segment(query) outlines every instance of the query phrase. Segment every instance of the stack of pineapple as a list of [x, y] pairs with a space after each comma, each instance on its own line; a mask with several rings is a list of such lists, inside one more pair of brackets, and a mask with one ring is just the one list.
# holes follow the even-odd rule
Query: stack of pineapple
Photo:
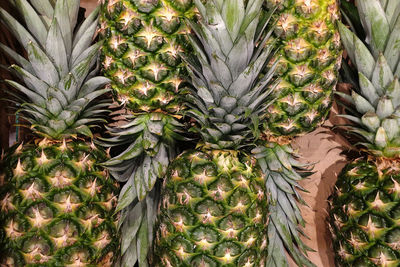
[[[307, 167], [299, 163], [290, 143], [294, 137], [314, 130], [327, 116], [341, 61], [341, 47], [338, 30], [338, 3], [334, 0], [233, 0], [229, 1], [119, 0], [102, 0], [100, 29], [103, 41], [92, 45], [97, 26], [98, 9], [80, 25], [76, 25], [79, 0], [14, 0], [24, 22], [20, 23], [0, 9], [0, 18], [15, 34], [27, 52], [26, 58], [5, 46], [0, 47], [18, 63], [11, 68], [22, 82], [6, 81], [24, 96], [16, 95], [19, 112], [31, 126], [35, 137], [31, 143], [15, 145], [4, 157], [5, 184], [1, 189], [1, 265], [9, 266], [112, 266], [121, 251], [120, 266], [247, 266], [289, 266], [284, 251], [288, 251], [298, 266], [313, 266], [304, 254], [309, 250], [301, 240], [298, 224], [304, 224], [297, 201], [302, 202], [297, 182], [309, 174]], [[341, 174], [331, 201], [330, 217], [338, 266], [400, 266], [400, 243], [397, 212], [400, 192], [398, 138], [399, 75], [400, 3], [396, 0], [359, 0], [357, 4], [360, 21], [355, 13], [348, 14], [351, 30], [339, 23], [340, 33], [352, 65], [345, 65], [345, 78], [350, 79], [354, 87], [351, 95], [340, 94], [346, 101], [355, 106], [352, 115], [344, 115], [360, 127], [350, 126], [350, 130], [361, 136], [369, 155], [350, 163]], [[98, 98], [111, 90], [103, 88], [109, 81], [119, 104], [126, 109], [125, 124], [107, 129], [111, 136], [98, 142], [112, 149], [113, 159], [107, 159], [107, 153], [91, 141], [93, 134], [91, 129], [104, 123], [109, 101]], [[179, 154], [178, 141], [185, 140], [182, 113], [197, 121], [192, 129], [201, 139], [195, 148]], [[96, 76], [97, 52], [102, 45], [102, 71], [108, 78]], [[118, 186], [109, 176], [104, 165], [123, 187], [117, 203]], [[121, 210], [121, 221], [117, 222], [117, 212]], [[121, 243], [117, 233], [118, 227], [122, 234]]]
[[101, 165], [107, 158], [106, 152], [92, 143], [93, 136], [92, 128], [104, 124], [109, 103], [99, 98], [110, 90], [101, 88], [110, 81], [104, 77], [96, 76], [97, 70], [96, 65], [101, 43], [92, 44], [98, 22], [98, 9], [81, 24], [77, 25], [79, 6], [79, 0], [35, 1], [17, 0], [13, 2], [24, 22], [19, 22], [4, 10], [0, 8], [0, 20], [8, 26], [25, 50], [26, 57], [17, 53], [4, 45], [0, 45], [1, 49], [18, 63], [9, 67], [19, 82], [8, 80], [7, 83], [16, 89], [20, 94], [10, 93], [14, 96], [12, 102], [19, 106], [18, 112], [32, 130], [33, 136], [31, 143], [14, 145], [4, 157], [5, 184], [0, 188], [0, 266], [112, 266], [118, 254], [119, 241], [117, 231], [117, 218], [115, 211], [117, 200], [118, 186]]
[[400, 266], [400, 258], [399, 202], [400, 196], [399, 110], [400, 102], [400, 2], [396, 0], [381, 1], [377, 0], [356, 1], [357, 8], [350, 6], [347, 13], [349, 20], [350, 29], [341, 23], [339, 28], [351, 65], [344, 64], [344, 76], [352, 86], [351, 94], [342, 94], [348, 114], [342, 116], [354, 123], [348, 129], [360, 138], [358, 145], [362, 147], [363, 156], [348, 164], [339, 175], [334, 192], [330, 199], [330, 212], [329, 221], [333, 239], [333, 246], [336, 253], [336, 265], [341, 266]]
[[[130, 261], [129, 267], [137, 260], [144, 265], [147, 249], [139, 250], [140, 246], [148, 248], [153, 239], [152, 228], [159, 190], [157, 179], [164, 176], [167, 167], [176, 154], [176, 140], [181, 140], [181, 125], [176, 119], [183, 106], [181, 96], [186, 93], [184, 64], [178, 55], [185, 52], [189, 54], [185, 36], [188, 32], [181, 18], [193, 18], [192, 1], [142, 1], [110, 0], [103, 2], [103, 18], [102, 27], [105, 40], [102, 59], [105, 75], [111, 78], [117, 100], [134, 114], [124, 116], [129, 121], [123, 126], [109, 130], [113, 136], [102, 144], [115, 148], [125, 146], [124, 150], [106, 164], [117, 180], [125, 183], [120, 196], [118, 209], [124, 209], [122, 230], [130, 232], [122, 238], [122, 251], [126, 256], [123, 261]], [[270, 107], [252, 118], [255, 125], [267, 118], [264, 138], [268, 140], [268, 147], [262, 141], [253, 152], [265, 174], [272, 207], [272, 222], [269, 232], [271, 239], [269, 263], [287, 264], [283, 251], [285, 246], [299, 265], [311, 263], [302, 255], [308, 248], [303, 245], [297, 233], [297, 223], [304, 223], [296, 203], [300, 198], [296, 191], [299, 186], [295, 183], [308, 173], [297, 173], [304, 168], [296, 160], [288, 141], [291, 136], [313, 130], [325, 118], [330, 106], [330, 96], [336, 81], [336, 75], [341, 56], [339, 38], [334, 25], [339, 16], [336, 0], [312, 0], [308, 1], [272, 1], [262, 2], [267, 9], [277, 9], [278, 23], [274, 34], [282, 47], [277, 58], [278, 69], [274, 85], [268, 85], [274, 89], [269, 99], [278, 99]], [[245, 41], [239, 33], [245, 34], [239, 27], [240, 17], [231, 17], [234, 29], [229, 29], [232, 33], [214, 33], [216, 40], [206, 46], [206, 40], [214, 34], [206, 28], [200, 42], [208, 52], [220, 49], [224, 60], [229, 60], [228, 52], [239, 57], [240, 62], [230, 69], [219, 62], [212, 62], [215, 73], [223, 79], [225, 71], [233, 79], [241, 67], [250, 63], [250, 55], [240, 56]], [[198, 116], [205, 114], [208, 120], [208, 109], [214, 109], [218, 114], [210, 120], [217, 125], [217, 131], [200, 127], [199, 134], [205, 139], [210, 134], [217, 144], [229, 133], [232, 123], [239, 119], [239, 114], [224, 111], [212, 106], [201, 106], [200, 111], [189, 110], [186, 114], [205, 124]], [[189, 94], [216, 98], [216, 104], [231, 110], [230, 103], [219, 103], [230, 83], [221, 85], [217, 83], [214, 96], [204, 95], [204, 90], [188, 90]], [[210, 1], [218, 11], [213, 12], [237, 14], [244, 4], [239, 1], [226, 2]], [[258, 5], [260, 1], [250, 1], [247, 12]], [[236, 146], [245, 135], [235, 134]], [[202, 65], [200, 72], [207, 74], [210, 70]], [[222, 18], [217, 17], [209, 23], [221, 22]], [[269, 31], [260, 31], [258, 39]], [[197, 6], [206, 9], [199, 1], [195, 1]], [[260, 8], [262, 20], [267, 17]], [[239, 96], [234, 95], [235, 101], [231, 100], [234, 106]], [[200, 16], [207, 14], [204, 10], [199, 10]], [[251, 113], [248, 109], [243, 116], [247, 117]], [[235, 44], [235, 37], [243, 43]], [[200, 105], [197, 101], [190, 107]], [[252, 43], [246, 39], [246, 46]], [[194, 85], [203, 88], [204, 84]], [[189, 72], [196, 71], [189, 67]], [[229, 51], [230, 46], [236, 50]]]

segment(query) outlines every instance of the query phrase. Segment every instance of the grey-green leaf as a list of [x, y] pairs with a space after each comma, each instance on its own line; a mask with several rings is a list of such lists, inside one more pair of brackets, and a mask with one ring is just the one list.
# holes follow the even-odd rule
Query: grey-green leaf
[[[394, 72], [395, 72], [397, 66], [400, 65], [399, 61], [400, 59], [400, 15], [391, 33], [387, 44], [384, 53], [384, 55], [393, 73]], [[400, 1], [398, 1], [398, 8], [400, 11]]]
[[56, 3], [55, 8], [55, 12], [54, 16], [57, 20], [61, 30], [67, 54], [70, 54], [72, 49], [72, 35], [73, 33], [71, 29], [71, 25], [69, 16], [69, 12], [65, 12], [65, 11], [70, 9], [69, 8], [67, 1], [71, 1], [69, 0], [57, 0]]
[[35, 92], [29, 89], [14, 81], [10, 80], [6, 80], [7, 83], [16, 89], [27, 95], [31, 100], [34, 104], [38, 105], [43, 108], [46, 107], [46, 100], [42, 96]]
[[394, 77], [393, 73], [385, 58], [383, 54], [380, 54], [372, 76], [372, 80], [371, 81], [378, 93], [381, 91], [385, 91], [388, 85], [393, 81]]
[[142, 202], [138, 202], [134, 207], [134, 208], [128, 210], [128, 214], [126, 219], [122, 227], [122, 233], [123, 231], [121, 246], [121, 254], [130, 253], [130, 252], [126, 250], [128, 249], [131, 243], [135, 238], [140, 227], [142, 223], [142, 219], [145, 215], [146, 217], [145, 210], [145, 205], [142, 204]]
[[[363, 73], [359, 72], [359, 82], [362, 95], [373, 105], [377, 105], [376, 104], [379, 98], [379, 95], [378, 95], [374, 86]], [[380, 92], [381, 94], [384, 92]]]
[[80, 5], [80, 1], [70, 1], [72, 0], [68, 1], [67, 2], [69, 13], [70, 22], [71, 32], [73, 32], [76, 24], [77, 22]]
[[360, 14], [364, 14], [360, 18], [366, 32], [367, 37], [367, 41], [371, 46], [374, 57], [377, 58], [380, 52], [383, 52], [390, 33], [390, 27], [386, 17], [386, 15], [379, 1], [380, 0], [371, 0], [367, 1], [363, 0], [357, 0], [356, 2]]
[[355, 104], [357, 111], [363, 114], [369, 111], [374, 112], [375, 112], [375, 110], [374, 108], [365, 98], [353, 91], [352, 92], [352, 97], [355, 103]]
[[89, 127], [85, 125], [80, 125], [82, 126], [79, 126], [75, 128], [76, 132], [81, 134], [87, 137], [93, 138], [93, 135]]
[[82, 35], [80, 39], [74, 45], [71, 57], [70, 62], [75, 62], [78, 57], [89, 47], [92, 42], [94, 34], [96, 30], [97, 26], [97, 20], [95, 20]]
[[342, 42], [352, 62], [356, 62], [355, 57], [355, 53], [354, 39], [357, 38], [344, 24], [339, 21], [338, 23], [338, 27], [340, 34]]
[[48, 57], [44, 51], [36, 44], [32, 42], [29, 42], [27, 48], [29, 61], [30, 61], [34, 70], [35, 70], [36, 76], [52, 86], [56, 86], [59, 80], [59, 75], [52, 61]]
[[5, 24], [12, 32], [14, 36], [18, 39], [19, 43], [23, 46], [25, 50], [28, 50], [28, 44], [31, 42], [38, 44], [37, 43], [36, 39], [26, 30], [24, 26], [23, 26], [7, 12], [4, 9], [0, 8], [0, 15], [1, 21], [5, 23]]
[[85, 20], [80, 26], [74, 36], [73, 44], [74, 48], [76, 44], [81, 39], [83, 35], [96, 19], [97, 22], [97, 20], [100, 8], [100, 4]]
[[0, 49], [1, 49], [13, 59], [17, 63], [21, 66], [28, 72], [32, 74], [35, 74], [35, 72], [30, 62], [20, 55], [13, 50], [6, 46], [1, 43], [0, 44]]
[[20, 11], [23, 16], [24, 19], [27, 27], [32, 34], [32, 35], [36, 37], [39, 42], [44, 48], [46, 41], [47, 30], [41, 19], [31, 5], [25, 0], [15, 0], [16, 5]]
[[125, 184], [122, 188], [119, 197], [117, 206], [115, 212], [118, 212], [123, 209], [127, 207], [137, 198], [137, 194], [134, 185], [134, 177], [135, 171], [132, 171], [130, 175], [130, 176]]
[[45, 16], [48, 18], [52, 18], [54, 13], [54, 11], [53, 7], [49, 1], [47, 0], [30, 0], [31, 3], [34, 8], [38, 11], [40, 15]]
[[66, 75], [69, 71], [68, 66], [68, 59], [62, 35], [60, 28], [56, 19], [54, 18], [50, 26], [45, 45], [47, 54], [51, 57], [59, 73], [59, 76], [62, 77]]
[[223, 1], [222, 11], [222, 15], [223, 19], [225, 22], [226, 27], [230, 34], [232, 40], [235, 41], [238, 35], [240, 28], [241, 25], [244, 18], [245, 9], [243, 1]]
[[147, 267], [148, 265], [147, 260], [147, 256], [149, 248], [148, 229], [147, 217], [143, 217], [143, 220], [138, 232], [137, 239], [137, 248], [138, 262], [139, 266]]
[[392, 115], [394, 113], [394, 109], [393, 104], [390, 98], [386, 97], [382, 97], [378, 102], [376, 110], [376, 113], [380, 119], [382, 119]]
[[357, 68], [358, 72], [362, 73], [363, 74], [369, 79], [371, 79], [375, 65], [375, 60], [373, 56], [370, 52], [369, 50], [360, 39], [355, 36], [354, 37], [354, 41], [355, 51], [354, 51]]
[[27, 86], [33, 91], [45, 98], [47, 97], [47, 90], [50, 86], [47, 84], [42, 80], [33, 75], [29, 72], [19, 66], [15, 65], [12, 65], [13, 69], [15, 69], [15, 71], [19, 73], [19, 74], [22, 78], [26, 86]]
[[379, 127], [377, 132], [375, 136], [375, 144], [381, 149], [386, 147], [388, 143], [388, 137], [387, 137], [385, 129], [383, 127]]
[[392, 118], [387, 118], [382, 121], [382, 126], [385, 130], [386, 133], [389, 140], [391, 140], [398, 136], [400, 131], [400, 129], [397, 120]]

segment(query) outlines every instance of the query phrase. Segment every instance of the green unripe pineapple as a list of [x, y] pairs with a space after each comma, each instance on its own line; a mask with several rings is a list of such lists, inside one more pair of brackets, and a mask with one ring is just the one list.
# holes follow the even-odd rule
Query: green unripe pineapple
[[209, 150], [205, 149], [200, 151], [188, 151], [182, 154], [171, 164], [162, 193], [161, 211], [156, 229], [157, 256], [162, 260], [155, 266], [201, 266], [202, 262], [206, 266], [263, 266], [265, 259], [265, 250], [267, 243], [265, 232], [266, 216], [265, 185], [263, 176], [249, 157], [239, 152], [226, 150]]
[[336, 192], [332, 197], [331, 224], [338, 266], [398, 266], [400, 262], [400, 232], [399, 228], [400, 214], [400, 174], [398, 170], [400, 165], [399, 161], [387, 160], [380, 162], [373, 160], [364, 160], [360, 159], [349, 164], [345, 167], [339, 176], [336, 185]]
[[116, 228], [117, 220], [113, 213], [117, 199], [118, 187], [108, 174], [106, 170], [97, 163], [107, 159], [105, 152], [93, 145], [91, 146], [81, 141], [55, 143], [44, 140], [38, 145], [31, 144], [15, 146], [4, 159], [5, 167], [5, 174], [8, 179], [1, 189], [0, 215], [3, 238], [2, 263], [6, 266], [95, 266], [111, 266], [119, 245]]
[[116, 101], [131, 114], [124, 114], [123, 118], [127, 122], [122, 126], [115, 127], [109, 130], [113, 138], [104, 141], [104, 145], [111, 147], [113, 158], [105, 164], [116, 179], [126, 184], [122, 187], [118, 209], [124, 214], [121, 229], [131, 233], [122, 236], [121, 247], [122, 256], [121, 265], [128, 267], [147, 265], [146, 257], [152, 245], [155, 211], [158, 201], [159, 178], [164, 177], [168, 165], [178, 152], [177, 140], [184, 140], [180, 135], [183, 125], [177, 120], [181, 118], [180, 111], [184, 108], [182, 98], [188, 91], [186, 78], [187, 73], [180, 55], [189, 51], [187, 35], [189, 31], [183, 20], [194, 16], [193, 0], [174, 0], [103, 0], [101, 10], [101, 36], [104, 41], [101, 58], [104, 75], [110, 78]]

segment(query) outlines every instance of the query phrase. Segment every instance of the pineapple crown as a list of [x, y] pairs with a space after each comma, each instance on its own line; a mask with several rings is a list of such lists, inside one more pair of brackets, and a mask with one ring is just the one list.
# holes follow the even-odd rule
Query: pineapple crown
[[257, 138], [259, 126], [268, 103], [266, 99], [272, 90], [267, 88], [270, 82], [274, 67], [270, 68], [264, 76], [260, 74], [271, 57], [274, 44], [270, 40], [271, 30], [266, 32], [272, 12], [265, 14], [262, 10], [262, 0], [256, 0], [248, 1], [240, 0], [222, 1], [218, 0], [208, 1], [204, 4], [199, 0], [194, 1], [203, 20], [196, 22], [187, 21], [194, 32], [194, 36], [189, 37], [195, 53], [195, 57], [184, 56], [195, 90], [189, 94], [189, 109], [187, 113], [197, 121], [199, 126], [194, 129], [201, 135], [205, 144], [210, 147], [218, 149], [236, 149], [245, 145]]
[[27, 52], [27, 59], [15, 52], [7, 46], [0, 44], [0, 48], [14, 60], [19, 65], [12, 65], [10, 68], [23, 84], [10, 80], [6, 80], [7, 83], [26, 96], [27, 98], [15, 95], [16, 103], [23, 118], [30, 123], [36, 134], [53, 139], [59, 139], [77, 136], [79, 134], [92, 137], [91, 128], [104, 121], [103, 114], [107, 112], [106, 108], [109, 104], [97, 98], [110, 90], [108, 89], [99, 89], [109, 82], [108, 78], [95, 76], [97, 72], [97, 58], [101, 43], [91, 44], [96, 33], [98, 20], [98, 8], [75, 30], [77, 24], [80, 0], [45, 0], [39, 1], [15, 0], [13, 3], [22, 16], [26, 26], [20, 23], [4, 10], [0, 8], [0, 18], [9, 28]]
[[351, 61], [357, 70], [354, 72], [349, 66], [345, 65], [345, 78], [349, 79], [354, 88], [350, 95], [339, 93], [343, 98], [355, 106], [351, 115], [341, 115], [354, 122], [357, 126], [348, 126], [349, 130], [363, 137], [366, 141], [359, 143], [368, 149], [373, 155], [387, 158], [400, 157], [400, 85], [399, 81], [400, 69], [400, 26], [400, 1], [396, 0], [381, 1], [376, 0], [356, 1], [358, 12], [360, 16], [359, 26], [364, 29], [364, 33], [358, 33], [358, 35], [365, 35], [365, 42], [356, 35], [356, 21], [349, 21], [351, 30], [339, 22], [339, 28], [342, 40]]

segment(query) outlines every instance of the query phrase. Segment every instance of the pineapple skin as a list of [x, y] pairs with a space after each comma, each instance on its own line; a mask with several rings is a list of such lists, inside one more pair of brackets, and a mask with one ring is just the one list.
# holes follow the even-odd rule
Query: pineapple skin
[[5, 184], [1, 187], [0, 196], [0, 231], [1, 240], [0, 262], [2, 266], [111, 266], [118, 256], [119, 238], [117, 229], [118, 215], [114, 214], [119, 186], [99, 164], [107, 158], [105, 151], [93, 145], [77, 140], [70, 142], [51, 142], [44, 139], [39, 144], [15, 145], [4, 158], [4, 168]]
[[312, 131], [324, 121], [330, 110], [332, 99], [332, 92], [336, 86], [339, 68], [341, 64], [342, 52], [340, 38], [336, 23], [339, 18], [339, 6], [336, 0], [267, 0], [265, 4], [267, 9], [278, 8], [278, 12], [275, 34], [282, 47], [274, 61], [279, 60], [277, 69], [275, 87], [273, 97], [278, 99], [268, 108], [267, 119], [267, 131], [274, 135], [294, 136], [304, 134]]
[[105, 41], [103, 46], [101, 59], [103, 64], [103, 74], [112, 80], [111, 85], [115, 92], [117, 100], [135, 112], [163, 111], [175, 113], [181, 109], [181, 103], [180, 94], [184, 93], [186, 71], [179, 54], [189, 50], [186, 35], [189, 31], [181, 18], [194, 16], [192, 0], [177, 1], [159, 0], [137, 0], [133, 1], [125, 0], [104, 0], [102, 7], [101, 27]]
[[194, 150], [184, 152], [173, 161], [164, 182], [156, 226], [155, 254], [155, 266], [260, 266], [264, 266], [266, 255], [267, 240], [265, 230], [267, 207], [264, 178], [253, 160], [243, 153], [229, 150]]
[[337, 266], [400, 266], [400, 231], [399, 227], [400, 217], [400, 161], [380, 158], [376, 159], [358, 159], [345, 166], [338, 178], [334, 192], [330, 199], [329, 227], [333, 238], [333, 247], [336, 252], [335, 262]]

